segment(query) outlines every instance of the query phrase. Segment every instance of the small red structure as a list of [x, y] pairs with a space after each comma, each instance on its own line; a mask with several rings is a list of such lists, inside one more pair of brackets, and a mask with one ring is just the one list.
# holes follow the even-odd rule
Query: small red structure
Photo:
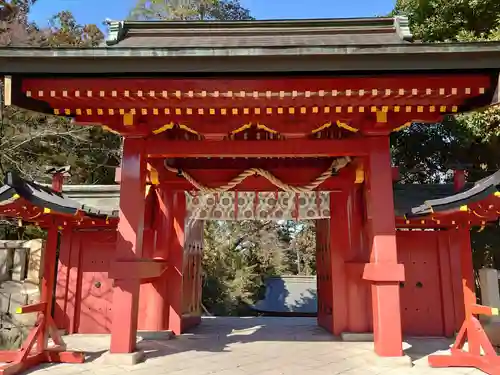
[[[73, 216], [66, 212], [72, 208], [61, 205], [64, 201], [60, 195], [63, 179], [69, 168], [61, 168], [48, 170], [53, 176], [51, 189], [27, 183], [11, 173], [6, 176], [6, 183], [0, 190], [0, 196], [4, 204], [0, 207], [5, 214], [27, 221], [35, 221], [48, 230], [43, 259], [43, 273], [40, 302], [19, 308], [17, 314], [38, 312], [38, 316], [35, 326], [18, 351], [2, 352], [0, 356], [2, 362], [7, 362], [8, 364], [0, 366], [0, 373], [6, 375], [19, 373], [39, 364], [47, 362], [58, 363], [82, 363], [84, 359], [83, 353], [65, 351], [66, 347], [60, 335], [52, 316], [53, 295], [55, 288], [59, 226], [63, 223], [83, 216], [84, 212], [75, 210]], [[53, 340], [54, 346], [49, 346], [49, 338]], [[52, 214], [52, 207], [56, 207], [56, 215]], [[41, 204], [40, 197], [46, 205]]]
[[[468, 228], [496, 219], [496, 174], [455, 195], [414, 200], [401, 215], [394, 211], [393, 170], [391, 166], [389, 135], [415, 123], [436, 123], [447, 115], [468, 111], [498, 101], [500, 47], [494, 44], [414, 44], [404, 17], [342, 20], [265, 21], [213, 23], [195, 22], [111, 22], [108, 47], [91, 49], [31, 50], [28, 59], [25, 49], [0, 49], [0, 68], [5, 75], [6, 103], [46, 113], [70, 117], [82, 125], [98, 124], [124, 136], [118, 221], [114, 250], [107, 271], [97, 266], [105, 264], [105, 259], [89, 258], [96, 272], [105, 272], [113, 282], [106, 304], [107, 329], [111, 331], [111, 353], [134, 353], [139, 318], [147, 313], [148, 329], [182, 331], [183, 325], [199, 323], [199, 264], [185, 257], [190, 225], [198, 220], [217, 219], [306, 218], [318, 220], [319, 324], [333, 333], [373, 330], [376, 354], [388, 357], [402, 356], [402, 329], [421, 332], [443, 326], [444, 335], [451, 335], [463, 317], [456, 250], [462, 248], [463, 257], [470, 257]], [[84, 233], [72, 234], [71, 251], [60, 256], [80, 257]], [[433, 365], [478, 365], [476, 360], [467, 362], [455, 353]], [[466, 328], [479, 310], [470, 307], [471, 298], [466, 298]], [[433, 301], [440, 301], [442, 317], [430, 320]], [[434, 232], [396, 232], [396, 228], [434, 228]], [[141, 292], [147, 293], [147, 311], [140, 312]], [[462, 276], [466, 280], [472, 268], [462, 260]], [[430, 304], [412, 312], [413, 300]], [[424, 289], [427, 283], [441, 283], [438, 290]], [[102, 285], [87, 283], [84, 288], [99, 289]], [[73, 281], [72, 267], [64, 277]], [[73, 330], [80, 326], [74, 313]], [[477, 355], [473, 348], [467, 360]], [[73, 308], [79, 315], [84, 307]]]

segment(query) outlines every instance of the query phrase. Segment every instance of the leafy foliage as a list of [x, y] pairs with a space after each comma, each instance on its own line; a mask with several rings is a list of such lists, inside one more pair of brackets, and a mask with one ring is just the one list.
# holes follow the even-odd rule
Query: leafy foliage
[[[72, 165], [72, 183], [112, 183], [114, 179], [114, 172], [112, 168], [119, 164], [121, 140], [117, 135], [105, 132], [100, 128], [75, 126], [68, 118], [49, 116], [14, 107], [4, 107], [2, 111], [0, 127], [0, 173], [4, 174], [7, 170], [14, 170], [31, 179], [42, 180], [47, 178], [44, 174], [44, 167], [51, 165]], [[7, 25], [1, 32], [2, 40], [8, 43], [15, 41], [28, 45], [58, 47], [89, 47], [98, 45], [104, 36], [96, 25], [79, 25], [70, 12], [63, 11], [51, 18], [49, 29], [40, 29], [34, 25], [27, 24], [27, 18], [23, 12], [27, 12], [34, 1], [24, 2], [12, 1], [2, 9], [6, 15], [2, 21]], [[17, 30], [23, 30], [19, 35]]]
[[[114, 168], [119, 164], [121, 140], [118, 136], [108, 133], [97, 127], [85, 127], [73, 125], [69, 119], [41, 114], [11, 106], [1, 108], [0, 129], [0, 176], [11, 170], [16, 171], [30, 179], [45, 182], [49, 182], [45, 172], [45, 167], [53, 165], [70, 165], [72, 173], [71, 183], [112, 183], [114, 179]], [[36, 0], [14, 1], [0, 1], [0, 44], [13, 46], [84, 47], [95, 46], [103, 39], [103, 33], [94, 25], [80, 25], [68, 11], [57, 13], [51, 20], [48, 28], [41, 28], [28, 22], [27, 13]], [[30, 228], [26, 231], [9, 222], [2, 221], [1, 225], [4, 233], [4, 238], [17, 238], [30, 237], [36, 229]]]
[[136, 20], [206, 20], [244, 20], [253, 19], [250, 15], [250, 11], [242, 6], [238, 0], [139, 0], [130, 14], [130, 18]]
[[[500, 145], [499, 141], [500, 131], [500, 108], [491, 107], [485, 110], [456, 116], [448, 119], [441, 124], [417, 126], [393, 136], [393, 153], [396, 163], [402, 167], [404, 181], [412, 182], [433, 182], [445, 180], [451, 177], [447, 170], [460, 166], [468, 171], [469, 180], [474, 181], [492, 173], [500, 168]], [[408, 15], [412, 31], [416, 38], [428, 42], [442, 42], [446, 41], [473, 42], [500, 41], [500, 2], [496, 0], [398, 0], [393, 13]], [[500, 268], [500, 257], [496, 254], [499, 248], [497, 241], [500, 229], [496, 226], [491, 226], [480, 232], [472, 233], [475, 266], [490, 265]]]
[[100, 44], [104, 37], [104, 36], [100, 29], [95, 24], [83, 25], [78, 24], [72, 13], [63, 10], [51, 18], [49, 23], [50, 27], [48, 35], [48, 44], [53, 47], [94, 47]]
[[412, 31], [417, 38], [429, 42], [440, 42], [448, 40], [453, 40], [457, 41], [463, 39], [466, 34], [475, 39], [493, 37], [498, 33], [498, 28], [500, 25], [500, 3], [496, 0], [397, 0], [393, 13], [408, 15], [411, 25]]
[[[410, 129], [393, 136], [394, 154], [397, 164], [404, 166], [404, 177], [407, 181], [430, 182], [449, 177], [445, 172], [453, 166], [463, 166], [471, 170], [470, 177], [474, 179], [483, 177], [487, 173], [498, 168], [499, 155], [498, 150], [498, 138], [500, 134], [500, 108], [490, 108], [485, 110], [456, 116], [448, 119], [442, 124], [428, 125], [415, 125]], [[412, 31], [416, 38], [429, 42], [460, 41], [485, 41], [500, 40], [500, 2], [492, 0], [398, 0], [393, 13], [408, 15]]]
[[299, 224], [291, 222], [280, 223], [269, 221], [257, 221], [223, 222], [212, 221], [206, 222], [204, 235], [205, 243], [203, 263], [205, 275], [203, 293], [203, 303], [211, 313], [222, 315], [238, 315], [251, 313], [247, 306], [263, 296], [264, 280], [269, 276], [288, 274], [304, 274], [309, 275], [315, 273], [315, 239], [312, 224], [308, 222]]

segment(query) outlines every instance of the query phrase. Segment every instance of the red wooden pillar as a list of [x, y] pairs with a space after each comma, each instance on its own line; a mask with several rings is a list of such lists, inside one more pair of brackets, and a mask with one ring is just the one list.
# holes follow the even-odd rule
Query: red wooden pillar
[[68, 292], [70, 287], [69, 283], [71, 266], [70, 264], [71, 250], [71, 245], [73, 241], [73, 227], [66, 227], [62, 233], [59, 250], [59, 259], [57, 267], [56, 289], [55, 296], [54, 323], [55, 322], [58, 329], [66, 330], [69, 334], [70, 329], [68, 325], [69, 319], [67, 308], [68, 304]]
[[316, 256], [317, 290], [318, 311], [317, 320], [319, 326], [330, 332], [332, 331], [332, 324], [333, 320], [331, 317], [332, 313], [329, 309], [333, 295], [326, 291], [329, 280], [328, 277], [328, 271], [326, 267], [327, 249], [325, 238], [325, 225], [326, 219], [321, 219], [315, 221], [316, 229]]
[[316, 254], [317, 276], [317, 283], [318, 293], [317, 297], [318, 301], [318, 324], [329, 332], [333, 333], [333, 313], [334, 297], [333, 293], [332, 272], [330, 232], [330, 219], [322, 219], [316, 221]]
[[172, 331], [175, 335], [181, 335], [182, 329], [183, 275], [185, 232], [186, 201], [184, 192], [176, 192], [173, 196], [172, 234], [170, 242], [170, 248], [168, 256], [167, 281], [168, 286], [167, 290], [168, 310], [168, 329]]
[[[44, 313], [46, 317], [52, 316], [52, 311], [54, 292], [54, 287], [56, 283], [56, 272], [57, 252], [59, 236], [59, 232], [58, 225], [52, 217], [52, 223], [48, 229], [43, 258], [43, 275], [41, 289], [41, 301], [47, 302]], [[52, 175], [52, 182], [51, 186], [54, 191], [61, 192], [64, 180], [64, 174], [57, 172]], [[44, 335], [40, 334], [37, 339], [37, 344], [38, 348], [46, 349], [48, 344], [48, 331]], [[42, 324], [46, 326], [47, 322], [46, 320]], [[42, 328], [42, 331], [46, 331], [46, 328]]]
[[52, 316], [52, 305], [56, 275], [55, 276], [56, 268], [57, 252], [59, 233], [57, 225], [52, 218], [52, 224], [48, 229], [43, 258], [43, 275], [41, 289], [41, 296], [40, 300], [46, 303], [45, 308], [44, 315], [46, 319], [41, 323], [44, 327], [40, 329], [45, 333], [37, 336], [37, 347], [41, 350], [45, 350], [48, 345], [48, 331], [46, 326], [48, 322], [47, 317]]
[[334, 335], [339, 335], [346, 331], [348, 319], [347, 304], [347, 284], [345, 262], [346, 253], [350, 247], [348, 213], [348, 200], [349, 196], [347, 192], [332, 192], [330, 195], [330, 210], [331, 214], [329, 235], [330, 249], [330, 259], [332, 291], [333, 310], [332, 319], [333, 317], [332, 330]]
[[[142, 256], [143, 244], [143, 231], [145, 207], [146, 161], [143, 139], [125, 138], [123, 150], [120, 191], [120, 209], [115, 256], [115, 260], [119, 261], [128, 260], [134, 260]], [[110, 353], [130, 353], [135, 351], [138, 315], [138, 307], [140, 287], [140, 279], [115, 279], [113, 290], [113, 314]]]
[[390, 357], [403, 355], [400, 304], [399, 282], [404, 280], [404, 270], [403, 265], [397, 264], [397, 256], [391, 162], [389, 136], [374, 136], [371, 140], [372, 145], [370, 155], [367, 161], [367, 170], [366, 195], [367, 213], [370, 255], [370, 262], [364, 266], [363, 278], [371, 282], [374, 339], [375, 351], [378, 355]]
[[[158, 186], [151, 186], [146, 199], [145, 216], [143, 243], [143, 259], [150, 259], [165, 260], [168, 258], [163, 253], [168, 249], [163, 240], [167, 231], [163, 226], [163, 215], [160, 208], [160, 204], [162, 200], [162, 195]], [[140, 298], [139, 319], [138, 328], [142, 330], [151, 331], [160, 331], [165, 330], [164, 319], [163, 296], [160, 290], [163, 286], [160, 279], [163, 279], [163, 284], [166, 282], [163, 275], [147, 283], [143, 281], [140, 288]]]
[[[154, 224], [156, 232], [156, 242], [152, 256], [156, 259], [168, 260], [169, 244], [171, 239], [172, 229], [172, 208], [173, 198], [172, 193], [164, 190], [160, 186], [156, 190], [157, 203], [158, 203], [155, 213], [155, 219]], [[168, 271], [165, 271], [162, 275], [153, 281], [150, 288], [147, 302], [147, 329], [155, 331], [163, 331], [168, 329], [168, 277]]]
[[363, 191], [358, 184], [351, 191], [348, 203], [348, 223], [350, 235], [350, 247], [346, 258], [347, 298], [348, 324], [347, 331], [354, 333], [363, 333], [370, 332], [371, 326], [371, 316], [369, 308], [370, 304], [369, 285], [362, 279], [360, 270], [362, 265], [369, 261], [364, 236], [363, 224], [365, 205], [364, 199], [362, 199]]
[[[460, 227], [457, 234], [460, 239], [460, 259], [461, 267], [462, 287], [464, 303], [465, 317], [465, 321], [471, 320], [474, 316], [472, 307], [477, 303], [475, 289], [474, 273], [470, 233], [470, 229], [467, 227]], [[481, 341], [469, 338], [468, 342], [469, 346], [469, 351], [475, 353], [480, 353], [480, 342]]]

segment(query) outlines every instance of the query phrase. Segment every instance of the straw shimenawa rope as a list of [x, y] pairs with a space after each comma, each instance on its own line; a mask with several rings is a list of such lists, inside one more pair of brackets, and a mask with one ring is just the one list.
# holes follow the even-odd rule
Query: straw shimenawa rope
[[294, 193], [306, 193], [314, 190], [332, 176], [333, 173], [343, 168], [349, 164], [352, 159], [349, 157], [336, 158], [329, 167], [325, 171], [309, 184], [304, 186], [292, 186], [285, 183], [264, 169], [258, 168], [253, 168], [245, 170], [226, 184], [215, 188], [205, 186], [196, 180], [188, 173], [180, 169], [169, 166], [166, 159], [164, 165], [167, 170], [183, 177], [202, 193], [207, 194], [214, 194], [228, 191], [240, 184], [247, 178], [251, 176], [258, 175], [265, 178], [277, 187], [287, 192]]

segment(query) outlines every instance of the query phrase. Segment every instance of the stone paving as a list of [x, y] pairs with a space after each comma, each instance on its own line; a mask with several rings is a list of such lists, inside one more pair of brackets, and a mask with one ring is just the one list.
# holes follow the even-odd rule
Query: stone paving
[[316, 326], [316, 319], [302, 318], [208, 318], [191, 334], [187, 334], [169, 341], [140, 341], [138, 345], [145, 353], [145, 362], [132, 366], [104, 365], [103, 355], [109, 347], [109, 336], [93, 335], [73, 335], [65, 338], [70, 349], [85, 350], [88, 354], [87, 363], [78, 365], [63, 364], [46, 366], [28, 372], [34, 375], [118, 375], [207, 375], [211, 374], [224, 375], [331, 375], [335, 374], [350, 375], [400, 374], [421, 375], [467, 374], [474, 375], [484, 373], [473, 369], [432, 369], [427, 366], [426, 357], [429, 353], [448, 349], [450, 342], [443, 339], [409, 340], [405, 344], [406, 352], [414, 361], [414, 367], [396, 367], [390, 363], [378, 359], [373, 352], [373, 343], [363, 343], [341, 342]]

